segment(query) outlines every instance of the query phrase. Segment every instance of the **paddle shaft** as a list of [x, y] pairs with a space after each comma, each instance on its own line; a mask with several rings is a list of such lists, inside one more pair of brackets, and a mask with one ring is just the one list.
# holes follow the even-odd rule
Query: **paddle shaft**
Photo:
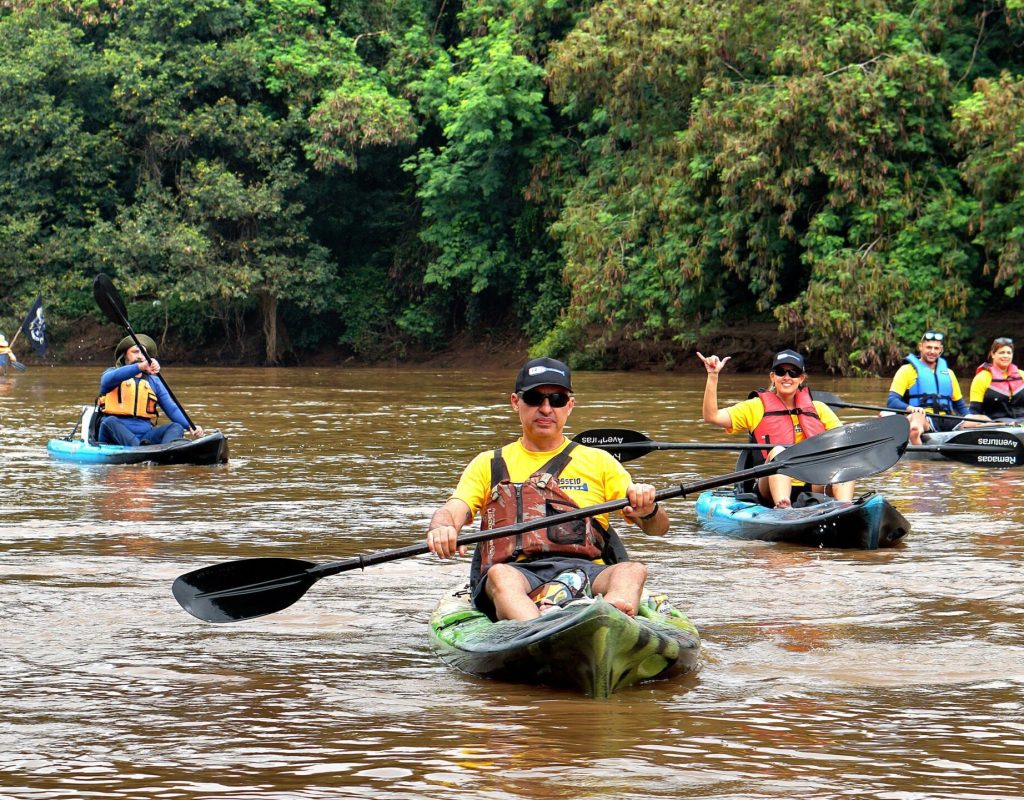
[[[98, 302], [101, 308], [113, 322], [121, 324], [127, 331], [132, 340], [143, 355], [147, 363], [153, 363], [146, 349], [139, 340], [122, 308], [124, 304], [109, 278], [101, 281], [101, 276], [97, 276], [94, 286], [94, 292], [98, 297], [101, 292], [105, 294], [109, 303]], [[175, 403], [191, 429], [195, 429], [195, 426], [184, 407], [174, 394], [170, 386], [163, 376], [159, 376], [169, 396]], [[112, 314], [116, 318], [111, 318]]]
[[[197, 618], [212, 622], [230, 622], [278, 612], [296, 601], [322, 577], [430, 552], [425, 542], [382, 552], [321, 564], [292, 559], [268, 558], [245, 559], [198, 569], [177, 578], [171, 588], [175, 598], [183, 608]], [[903, 417], [892, 416], [853, 424], [821, 434], [784, 451], [773, 461], [747, 469], [689, 484], [658, 490], [654, 499], [661, 501], [780, 472], [805, 482], [826, 484], [855, 479], [887, 469], [897, 462], [906, 446], [909, 426]], [[521, 522], [517, 524], [463, 535], [457, 539], [459, 545], [482, 542], [568, 522], [625, 508], [630, 503], [626, 497], [600, 504]]]
[[[864, 404], [851, 403], [844, 401], [836, 395], [828, 392], [820, 391], [811, 391], [814, 399], [833, 407], [859, 409], [908, 415], [915, 413], [905, 409], [897, 409], [886, 407]], [[929, 412], [924, 412], [927, 416], [953, 420], [978, 422], [978, 420], [968, 417], [949, 414], [944, 414]]]
[[[754, 443], [713, 443], [691, 442], [669, 443], [651, 441], [646, 443], [642, 442], [632, 442], [615, 445], [590, 445], [597, 448], [615, 451], [637, 451], [642, 454], [653, 451], [682, 450], [724, 450], [728, 451], [747, 450], [768, 450], [773, 446]], [[948, 449], [964, 452], [997, 452], [1007, 448], [995, 445], [979, 445], [948, 443], [938, 444], [907, 445], [906, 452], [939, 452]]]
[[[547, 516], [500, 528], [475, 532], [458, 536], [457, 545], [470, 545], [508, 536], [516, 535], [545, 527], [553, 527], [564, 523], [619, 510], [629, 505], [629, 499], [623, 498], [596, 505]], [[664, 488], [656, 492], [655, 500], [659, 502], [750, 479], [754, 479], [784, 470], [785, 465], [769, 462], [759, 466], [687, 485]], [[307, 571], [310, 576], [324, 577], [342, 572], [428, 553], [430, 548], [425, 544], [416, 544], [336, 562], [322, 564]]]

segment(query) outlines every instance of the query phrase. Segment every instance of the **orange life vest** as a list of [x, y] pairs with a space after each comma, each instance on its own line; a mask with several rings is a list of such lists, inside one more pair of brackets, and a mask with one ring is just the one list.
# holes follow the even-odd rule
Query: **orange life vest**
[[[611, 563], [617, 559], [608, 555], [615, 552], [611, 542], [614, 532], [608, 531], [590, 517], [483, 542], [476, 548], [470, 581], [474, 586], [492, 565], [514, 561], [527, 561], [552, 555], [570, 556], [595, 561], [603, 558]], [[574, 441], [524, 482], [511, 482], [500, 448], [495, 450], [491, 462], [492, 487], [490, 497], [481, 510], [481, 530], [487, 530], [577, 509], [578, 505], [558, 486], [558, 477], [571, 459], [571, 451], [578, 445]]]
[[[775, 393], [768, 391], [756, 391], [751, 393], [749, 397], [759, 396], [764, 407], [764, 415], [752, 433], [755, 442], [772, 446], [794, 444], [796, 439], [797, 424], [805, 439], [824, 432], [825, 428], [813, 403], [810, 390], [803, 386], [794, 396], [795, 406], [790, 410]], [[765, 460], [771, 448], [760, 452]], [[794, 424], [793, 415], [797, 415], [798, 423]]]
[[158, 417], [157, 404], [157, 397], [147, 380], [143, 378], [131, 378], [123, 382], [99, 398], [98, 403], [101, 412], [105, 414], [150, 419], [155, 426]]

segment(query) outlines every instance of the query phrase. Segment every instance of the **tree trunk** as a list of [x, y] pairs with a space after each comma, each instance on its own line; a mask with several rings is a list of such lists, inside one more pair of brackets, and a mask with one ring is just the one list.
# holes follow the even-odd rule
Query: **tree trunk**
[[259, 299], [262, 321], [262, 327], [265, 340], [265, 364], [269, 366], [276, 365], [279, 361], [278, 328], [277, 320], [278, 298], [270, 293], [262, 290], [259, 294]]

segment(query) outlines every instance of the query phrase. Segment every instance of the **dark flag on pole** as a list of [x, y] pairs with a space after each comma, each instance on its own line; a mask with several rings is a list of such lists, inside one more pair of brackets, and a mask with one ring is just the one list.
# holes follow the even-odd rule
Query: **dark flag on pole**
[[48, 348], [47, 335], [41, 296], [38, 296], [21, 326], [21, 330], [30, 342], [38, 356], [44, 356]]

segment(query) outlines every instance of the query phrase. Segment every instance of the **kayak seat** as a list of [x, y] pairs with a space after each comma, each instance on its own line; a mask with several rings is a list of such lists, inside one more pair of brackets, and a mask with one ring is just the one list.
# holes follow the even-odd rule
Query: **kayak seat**
[[829, 502], [832, 498], [822, 493], [808, 492], [801, 492], [791, 506], [794, 508], [804, 508]]
[[[754, 479], [749, 479], [744, 481], [736, 483], [734, 487], [735, 496], [743, 501], [760, 502], [759, 498], [755, 494], [755, 485], [756, 483]], [[760, 451], [748, 450], [742, 450], [737, 457], [736, 467], [736, 471], [740, 471], [749, 469], [761, 463]]]
[[74, 430], [68, 439], [73, 439], [76, 431], [80, 431], [80, 437], [82, 441], [89, 445], [96, 445], [98, 442], [98, 433], [102, 415], [97, 406], [91, 405], [82, 405], [81, 410], [80, 419]]
[[91, 444], [97, 444], [100, 425], [103, 416], [97, 409], [91, 416], [89, 423], [89, 428], [87, 436], [87, 441]]

